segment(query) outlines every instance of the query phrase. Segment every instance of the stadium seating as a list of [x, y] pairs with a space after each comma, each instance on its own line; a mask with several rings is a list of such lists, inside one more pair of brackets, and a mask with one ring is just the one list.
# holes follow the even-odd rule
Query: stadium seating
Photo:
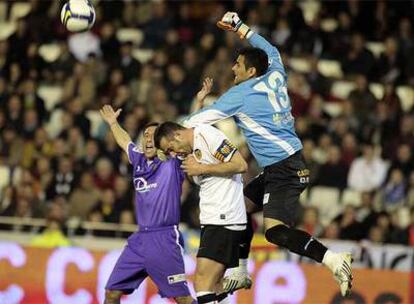
[[339, 61], [331, 60], [325, 60], [323, 59], [318, 61], [318, 69], [320, 73], [326, 77], [330, 77], [339, 79], [343, 78], [343, 74], [340, 63]]
[[10, 19], [11, 21], [15, 21], [29, 14], [31, 10], [31, 4], [26, 2], [17, 2], [17, 1], [11, 6], [10, 15]]
[[331, 90], [331, 94], [336, 97], [342, 99], [347, 99], [350, 92], [355, 88], [355, 84], [352, 82], [348, 81], [344, 81], [340, 80], [341, 81], [335, 81], [332, 86]]
[[141, 45], [143, 41], [144, 37], [144, 35], [142, 31], [138, 29], [134, 28], [122, 28], [118, 30], [116, 34], [119, 41], [122, 42], [132, 42], [136, 47]]
[[359, 207], [361, 204], [361, 193], [357, 191], [350, 189], [345, 189], [342, 194], [341, 199], [341, 205], [345, 206], [347, 205], [351, 205], [357, 207]]
[[50, 43], [52, 44], [44, 44], [39, 47], [39, 55], [47, 62], [53, 62], [57, 60], [61, 54], [61, 49], [59, 45], [55, 43]]
[[310, 190], [309, 204], [318, 208], [320, 216], [321, 224], [326, 225], [336, 216], [340, 213], [341, 209], [339, 202], [340, 194], [339, 190], [335, 188], [319, 186], [315, 186]]
[[410, 110], [411, 108], [414, 104], [414, 89], [408, 86], [399, 86], [398, 88], [397, 86], [396, 92], [401, 101], [401, 105], [403, 110], [406, 111]]
[[63, 91], [62, 87], [58, 86], [42, 85], [38, 88], [37, 92], [42, 99], [44, 99], [47, 110], [51, 111], [57, 105], [61, 102]]

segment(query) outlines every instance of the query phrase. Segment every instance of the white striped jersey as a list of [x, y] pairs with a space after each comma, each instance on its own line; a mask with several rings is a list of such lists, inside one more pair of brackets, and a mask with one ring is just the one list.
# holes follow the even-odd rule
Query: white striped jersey
[[291, 113], [291, 105], [287, 90], [287, 76], [278, 50], [256, 32], [247, 39], [252, 46], [262, 49], [268, 54], [269, 66], [267, 73], [259, 77], [247, 80], [231, 88], [213, 104], [189, 116], [183, 123], [187, 126], [194, 126], [200, 123], [213, 124], [225, 118], [232, 117], [243, 132], [250, 150], [258, 162], [259, 166], [264, 167], [281, 161], [298, 151], [302, 149], [302, 144], [295, 132], [294, 125], [294, 119]]
[[[207, 175], [194, 176], [194, 180], [200, 187], [200, 223], [203, 225], [221, 225], [225, 226], [238, 225], [243, 225], [247, 223], [246, 211], [244, 202], [242, 174], [235, 174], [230, 176], [222, 177]], [[229, 162], [237, 149], [221, 131], [209, 125], [199, 125], [194, 128], [194, 137], [193, 156], [199, 162], [205, 164], [218, 164], [222, 162]]]

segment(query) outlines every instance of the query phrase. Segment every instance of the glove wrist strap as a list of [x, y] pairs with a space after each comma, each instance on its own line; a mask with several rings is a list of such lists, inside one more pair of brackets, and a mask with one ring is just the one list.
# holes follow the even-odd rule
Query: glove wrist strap
[[250, 37], [253, 33], [249, 27], [247, 25], [243, 23], [239, 28], [237, 31], [241, 39], [250, 38]]

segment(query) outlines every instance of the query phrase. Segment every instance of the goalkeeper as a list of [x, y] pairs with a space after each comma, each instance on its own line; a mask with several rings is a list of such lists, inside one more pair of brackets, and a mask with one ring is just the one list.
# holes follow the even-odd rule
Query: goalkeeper
[[[352, 286], [352, 276], [351, 267], [352, 257], [350, 253], [336, 253], [329, 250], [321, 243], [306, 232], [294, 228], [299, 205], [299, 196], [309, 183], [309, 171], [305, 165], [301, 154], [302, 144], [295, 132], [290, 100], [287, 91], [287, 76], [278, 50], [240, 20], [236, 12], [227, 12], [217, 24], [220, 28], [237, 33], [241, 39], [246, 39], [252, 46], [239, 51], [237, 59], [232, 68], [234, 75], [234, 85], [212, 105], [193, 113], [185, 122], [186, 126], [193, 126], [199, 123], [213, 124], [228, 117], [233, 117], [243, 132], [250, 150], [264, 171], [254, 179], [244, 188], [247, 213], [263, 210], [266, 239], [271, 243], [312, 259], [327, 266], [340, 286], [342, 295], [348, 294]], [[251, 281], [247, 273], [247, 261], [253, 232], [250, 221], [244, 241], [241, 245], [239, 266], [225, 281], [224, 289], [229, 292], [242, 288], [250, 288]]]

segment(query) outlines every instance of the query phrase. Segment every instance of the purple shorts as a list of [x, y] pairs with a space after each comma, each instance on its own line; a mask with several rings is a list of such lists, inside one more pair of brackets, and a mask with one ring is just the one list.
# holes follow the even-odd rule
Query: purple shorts
[[163, 297], [173, 298], [178, 297], [189, 296], [190, 292], [186, 281], [183, 254], [183, 239], [176, 226], [168, 226], [170, 227], [147, 228], [133, 234], [128, 239], [127, 244], [116, 263], [114, 268], [107, 282], [106, 289], [111, 290], [119, 290], [126, 294], [129, 294], [139, 287], [143, 280], [148, 276], [152, 279], [159, 289], [159, 294]]

